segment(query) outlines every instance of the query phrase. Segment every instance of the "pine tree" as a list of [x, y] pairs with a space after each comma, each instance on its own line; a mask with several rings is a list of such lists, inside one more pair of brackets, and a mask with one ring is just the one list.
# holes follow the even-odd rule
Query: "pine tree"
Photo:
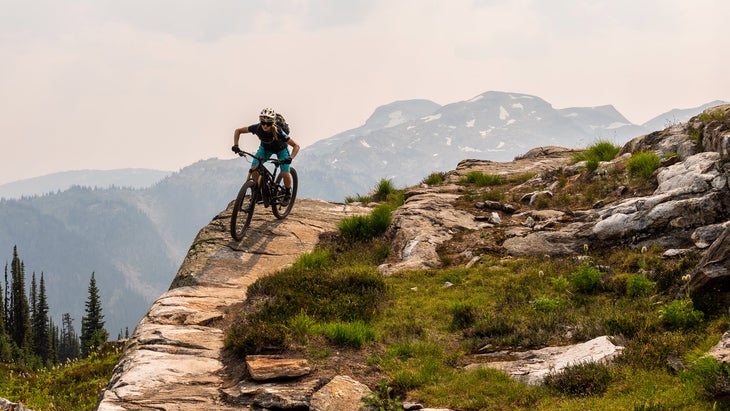
[[10, 298], [9, 293], [8, 270], [7, 261], [5, 265], [4, 278], [5, 289], [3, 300], [2, 314], [4, 321], [5, 329], [6, 333], [9, 332], [9, 325], [11, 321], [10, 317], [9, 304]]
[[31, 285], [29, 298], [30, 320], [32, 325], [34, 319], [36, 315], [37, 297], [37, 285], [35, 272], [33, 272], [31, 279]]
[[75, 359], [80, 357], [80, 346], [78, 337], [73, 326], [73, 319], [68, 312], [62, 315], [62, 326], [58, 340], [58, 345], [57, 354], [59, 362], [65, 362], [70, 359]]
[[[0, 306], [0, 362], [11, 362], [11, 350], [8, 336], [6, 332], [5, 323], [5, 303], [3, 302]], [[0, 295], [3, 295], [3, 288], [0, 284]], [[6, 265], [5, 271], [7, 276], [7, 263]]]
[[[47, 302], [43, 272], [41, 273], [40, 284], [40, 288], [38, 294], [34, 297], [35, 303], [33, 311], [34, 314], [32, 323], [33, 349], [34, 353], [40, 357], [45, 363], [52, 359], [51, 352], [51, 336], [49, 330], [49, 321], [48, 314], [49, 308]], [[34, 283], [35, 285], [35, 276], [33, 276]]]
[[[4, 335], [6, 333], [5, 324], [5, 304], [4, 301], [0, 307], [0, 336]], [[1, 283], [0, 285], [0, 295], [4, 295], [3, 292], [3, 287]], [[7, 263], [5, 267], [6, 276], [7, 278]]]
[[13, 341], [20, 349], [31, 349], [31, 343], [30, 311], [27, 298], [25, 294], [25, 287], [24, 266], [23, 262], [19, 259], [16, 246], [13, 250], [13, 257], [11, 265], [11, 273], [12, 281], [10, 297], [10, 315], [9, 333]]
[[104, 328], [104, 324], [101, 303], [99, 295], [99, 291], [96, 285], [94, 273], [92, 271], [88, 292], [88, 297], [85, 307], [85, 315], [82, 319], [81, 338], [80, 336], [81, 346], [81, 353], [83, 357], [87, 357], [94, 349], [100, 346], [108, 340], [108, 333]]
[[51, 317], [49, 317], [48, 332], [50, 344], [49, 357], [49, 361], [52, 365], [58, 363], [58, 358], [59, 336], [59, 330]]

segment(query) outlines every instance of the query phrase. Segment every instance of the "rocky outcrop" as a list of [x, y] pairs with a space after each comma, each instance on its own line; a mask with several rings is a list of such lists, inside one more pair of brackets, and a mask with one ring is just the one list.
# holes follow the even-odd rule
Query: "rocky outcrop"
[[[690, 121], [689, 125], [675, 125], [663, 131], [639, 137], [626, 145], [614, 161], [600, 164], [602, 170], [623, 167], [633, 151], [653, 151], [666, 160], [656, 173], [657, 188], [651, 195], [625, 198], [608, 204], [599, 201], [592, 209], [569, 212], [531, 209], [521, 212], [504, 204], [493, 202], [476, 202], [472, 210], [463, 204], [467, 194], [456, 183], [472, 170], [506, 177], [534, 173], [535, 177], [526, 182], [533, 190], [521, 199], [533, 206], [537, 195], [550, 195], [555, 182], [546, 177], [559, 169], [568, 175], [577, 173], [570, 159], [572, 151], [552, 147], [533, 150], [524, 157], [509, 163], [467, 160], [446, 176], [449, 185], [420, 188], [409, 193], [405, 206], [396, 212], [390, 232], [395, 261], [380, 267], [386, 273], [401, 269], [426, 269], [440, 267], [438, 248], [461, 232], [463, 239], [458, 250], [469, 266], [479, 259], [480, 250], [488, 244], [490, 252], [518, 255], [579, 255], [590, 249], [609, 247], [642, 247], [656, 244], [669, 248], [664, 256], [670, 257], [690, 250], [703, 251], [703, 257], [690, 280], [690, 292], [727, 291], [730, 287], [730, 161], [728, 154], [730, 104], [711, 109]], [[522, 353], [509, 353], [510, 361], [485, 360], [469, 367], [491, 367], [501, 369], [521, 381], [538, 384], [546, 374], [581, 359], [609, 360], [622, 350], [605, 337], [596, 347], [597, 341], [588, 342], [588, 352], [602, 353], [597, 357], [579, 355], [582, 346], [553, 347]], [[439, 213], [450, 210], [450, 218], [446, 219]], [[504, 242], [486, 240], [505, 236]], [[702, 136], [700, 145], [696, 135]], [[492, 214], [484, 217], [485, 210]], [[471, 230], [474, 234], [462, 234]]]
[[[272, 386], [252, 381], [248, 390], [259, 394], [248, 396], [230, 394], [222, 359], [224, 339], [223, 327], [229, 307], [244, 300], [247, 287], [260, 277], [292, 263], [300, 254], [312, 250], [322, 233], [335, 230], [337, 223], [345, 216], [367, 213], [369, 209], [360, 206], [336, 204], [313, 200], [299, 199], [288, 219], [278, 220], [266, 209], [258, 209], [247, 235], [241, 242], [233, 242], [228, 231], [230, 207], [214, 218], [210, 224], [202, 229], [194, 241], [169, 291], [159, 297], [139, 324], [127, 344], [101, 399], [98, 410], [195, 410], [208, 409], [223, 410], [246, 409], [245, 400], [259, 401], [258, 406], [265, 407], [285, 401], [292, 406], [301, 406], [294, 398], [306, 401], [328, 381], [312, 381], [304, 388], [299, 388], [293, 397], [274, 394]], [[235, 387], [240, 392], [245, 388]]]
[[436, 268], [441, 264], [436, 248], [450, 239], [455, 231], [464, 230], [478, 230], [489, 225], [475, 220], [473, 215], [463, 211], [456, 210], [452, 204], [459, 196], [458, 194], [438, 193], [424, 190], [419, 192], [408, 193], [406, 203], [393, 212], [391, 224], [388, 229], [396, 256], [397, 262], [382, 265], [379, 270], [384, 273], [392, 273], [396, 271], [411, 269]]
[[[667, 248], [666, 257], [692, 250], [703, 254], [689, 284], [692, 293], [721, 288], [728, 284], [730, 232], [730, 166], [727, 119], [730, 114], [730, 105], [716, 108], [684, 124], [634, 139], [614, 161], [602, 163], [594, 178], [602, 178], [606, 170], [624, 168], [631, 152], [651, 149], [665, 159], [655, 174], [657, 188], [648, 195], [632, 196], [622, 191], [611, 201], [599, 201], [588, 210], [536, 209], [537, 204], [547, 202], [558, 186], [555, 175], [577, 178], [580, 165], [571, 164], [574, 151], [557, 147], [540, 147], [509, 163], [465, 160], [445, 176], [444, 185], [415, 187], [406, 194], [405, 204], [394, 212], [387, 236], [391, 240], [392, 258], [378, 269], [387, 274], [402, 270], [440, 268], [445, 250], [458, 255], [469, 267], [485, 252], [510, 255], [576, 255], [597, 247], [640, 247], [658, 244]], [[229, 307], [244, 300], [247, 287], [259, 277], [293, 262], [301, 253], [313, 249], [321, 233], [332, 230], [343, 216], [369, 212], [369, 208], [299, 199], [291, 216], [280, 221], [264, 211], [258, 214], [247, 237], [241, 243], [231, 242], [227, 228], [230, 210], [223, 212], [199, 233], [169, 291], [159, 298], [135, 330], [100, 402], [99, 410], [215, 409], [224, 410], [259, 408], [331, 410], [357, 410], [368, 388], [348, 376], [320, 379], [305, 360], [296, 358], [250, 357], [245, 361], [249, 376], [242, 381], [228, 381], [222, 360], [223, 327]], [[606, 336], [577, 345], [479, 357], [470, 367], [495, 367], [526, 383], [537, 384], [549, 373], [582, 361], [609, 361], [623, 349]], [[479, 200], [459, 183], [472, 170], [526, 181], [514, 190], [513, 201]], [[729, 342], [716, 349], [722, 352]]]
[[[519, 159], [509, 163], [478, 160], [465, 160], [459, 163], [455, 170], [446, 175], [446, 185], [429, 187], [424, 185], [407, 193], [405, 204], [395, 211], [387, 234], [391, 240], [392, 248], [395, 256], [394, 261], [380, 266], [379, 270], [384, 273], [392, 273], [399, 270], [437, 268], [442, 265], [437, 252], [437, 247], [452, 239], [457, 232], [486, 230], [501, 221], [499, 215], [494, 216], [491, 212], [488, 219], [475, 218], [474, 213], [456, 209], [454, 204], [464, 195], [457, 183], [470, 172], [477, 171], [506, 178], [529, 174], [538, 176], [547, 173], [554, 172], [569, 165], [571, 161], [570, 156], [576, 151], [559, 147], [541, 147], [532, 150]], [[498, 208], [503, 213], [509, 214], [516, 209], [508, 204], [481, 202], [480, 208]]]
[[497, 369], [506, 373], [516, 380], [532, 385], [541, 385], [547, 375], [554, 373], [559, 373], [567, 367], [588, 362], [609, 362], [616, 357], [623, 351], [624, 347], [616, 345], [606, 336], [602, 336], [583, 343], [565, 346], [547, 347], [542, 349], [516, 352], [509, 352], [503, 351], [475, 356], [484, 361], [467, 365], [465, 369], [488, 368]]
[[730, 275], [730, 222], [724, 226], [724, 230], [706, 251], [692, 276], [688, 286], [691, 292], [725, 292], [730, 290], [730, 281], [727, 280]]

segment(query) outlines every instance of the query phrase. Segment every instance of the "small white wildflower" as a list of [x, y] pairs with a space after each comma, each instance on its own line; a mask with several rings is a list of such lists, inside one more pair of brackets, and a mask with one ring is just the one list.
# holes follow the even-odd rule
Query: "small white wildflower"
[[681, 277], [681, 278], [683, 282], [689, 282], [691, 279], [691, 275], [689, 274], [687, 274]]
[[648, 251], [646, 246], [643, 246], [641, 249], [641, 253], [643, 254], [647, 252]]
[[589, 246], [587, 243], [583, 245], [584, 252], [586, 252], [587, 254], [589, 247]]

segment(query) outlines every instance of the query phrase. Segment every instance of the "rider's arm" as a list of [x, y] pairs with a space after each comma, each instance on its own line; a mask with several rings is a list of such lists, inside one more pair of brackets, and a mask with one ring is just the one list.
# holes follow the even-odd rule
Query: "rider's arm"
[[290, 157], [293, 159], [297, 154], [300, 148], [299, 144], [291, 138], [289, 138], [287, 142], [292, 148], [292, 152], [290, 153]]
[[240, 128], [239, 128], [234, 131], [234, 145], [236, 145], [236, 147], [239, 143], [240, 134], [249, 132], [249, 127], [245, 126]]

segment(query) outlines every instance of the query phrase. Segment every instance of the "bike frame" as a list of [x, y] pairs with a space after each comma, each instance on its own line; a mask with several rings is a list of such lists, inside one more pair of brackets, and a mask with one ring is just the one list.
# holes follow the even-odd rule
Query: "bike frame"
[[[239, 156], [247, 156], [257, 160], [259, 162], [251, 173], [258, 173], [258, 179], [254, 181], [253, 174], [250, 179], [256, 183], [265, 206], [267, 208], [271, 202], [272, 204], [271, 189], [275, 189], [274, 185], [278, 174], [279, 174], [281, 162], [278, 158], [263, 158], [259, 157], [254, 154], [244, 151], [239, 152]], [[273, 171], [272, 171], [264, 165], [268, 162], [274, 165]]]

